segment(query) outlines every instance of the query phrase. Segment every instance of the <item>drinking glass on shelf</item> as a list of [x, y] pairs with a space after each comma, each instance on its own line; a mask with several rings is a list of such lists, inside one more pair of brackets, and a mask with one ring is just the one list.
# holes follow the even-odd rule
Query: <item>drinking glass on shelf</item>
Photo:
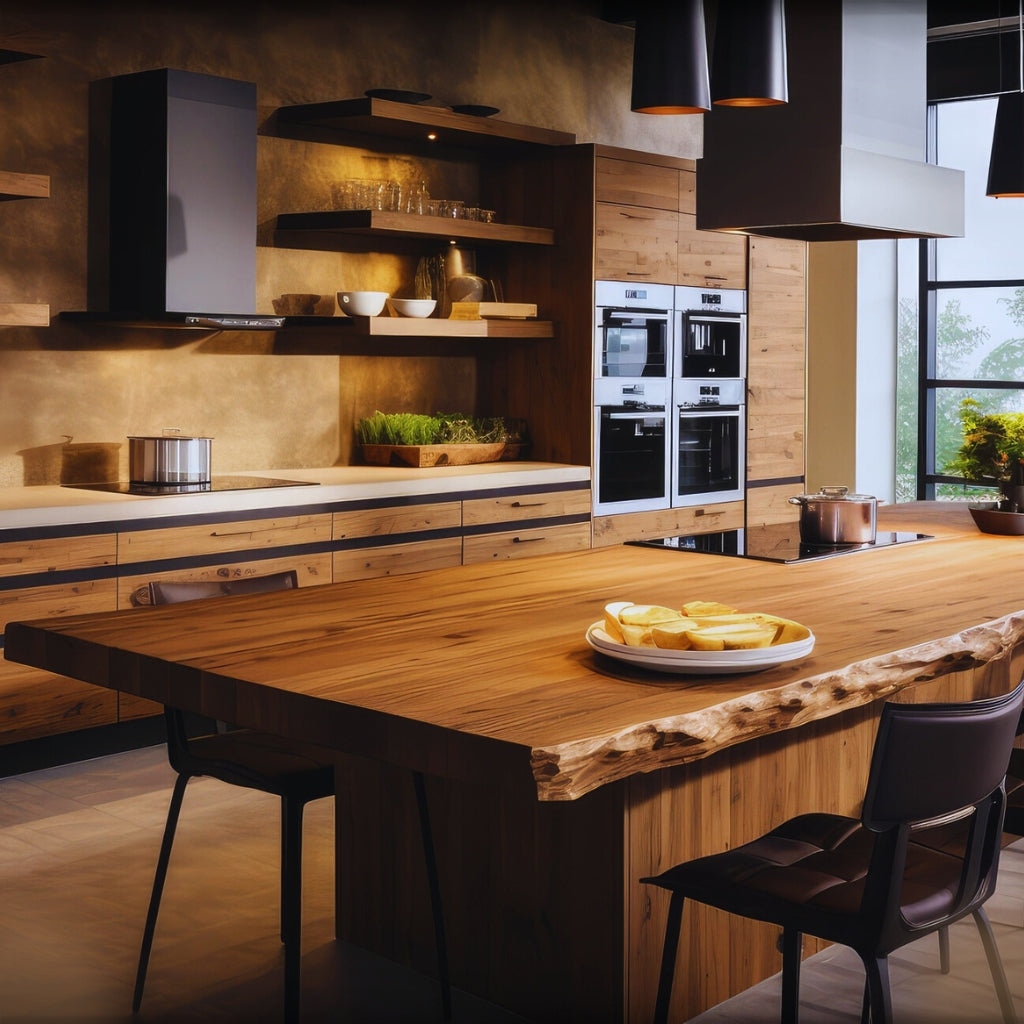
[[425, 182], [422, 181], [416, 184], [408, 185], [404, 191], [403, 207], [404, 212], [423, 215], [427, 213], [427, 207], [430, 197]]
[[492, 210], [480, 209], [478, 212], [478, 218], [481, 222], [488, 223], [495, 223], [496, 211]]

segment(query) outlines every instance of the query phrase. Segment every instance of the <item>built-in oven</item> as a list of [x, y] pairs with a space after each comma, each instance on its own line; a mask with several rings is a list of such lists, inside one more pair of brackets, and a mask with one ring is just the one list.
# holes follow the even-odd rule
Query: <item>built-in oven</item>
[[638, 284], [598, 280], [595, 285], [596, 312], [595, 321], [596, 334], [594, 378], [666, 378], [670, 375], [671, 337], [674, 288], [670, 285]]
[[746, 291], [738, 289], [712, 289], [678, 286], [675, 290], [674, 302], [675, 316], [673, 374], [676, 378], [746, 378]]
[[738, 500], [744, 497], [746, 412], [744, 379], [716, 380], [678, 380], [674, 382], [671, 436], [671, 493], [673, 507]]
[[670, 507], [670, 431], [667, 408], [669, 382], [652, 380], [625, 382], [608, 379], [595, 381], [594, 436], [595, 456], [594, 513], [598, 515], [666, 509]]

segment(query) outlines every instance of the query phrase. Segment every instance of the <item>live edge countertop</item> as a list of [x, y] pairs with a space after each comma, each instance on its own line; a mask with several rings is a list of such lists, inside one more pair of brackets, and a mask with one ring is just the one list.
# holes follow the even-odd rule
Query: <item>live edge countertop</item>
[[[879, 527], [935, 534], [932, 540], [786, 565], [694, 553], [621, 546], [449, 569], [205, 603], [201, 614], [187, 604], [8, 625], [6, 654], [9, 658], [224, 718], [440, 774], [489, 776], [509, 771], [534, 784], [539, 800], [570, 800], [633, 774], [697, 760], [738, 742], [803, 725], [888, 696], [911, 684], [1011, 656], [1024, 638], [1024, 539], [978, 533], [966, 508], [939, 502], [880, 508]], [[668, 676], [637, 669], [590, 651], [583, 634], [612, 599], [678, 605], [692, 599], [715, 600], [789, 617], [810, 626], [818, 641], [808, 657], [758, 673], [729, 676]]]
[[439, 495], [461, 495], [469, 492], [590, 481], [590, 467], [526, 461], [505, 461], [476, 465], [422, 469], [378, 466], [338, 466], [321, 468], [239, 471], [233, 475], [297, 481], [298, 486], [229, 490], [155, 496], [126, 495], [70, 486], [32, 486], [0, 489], [0, 530], [40, 527], [55, 527], [152, 519], [160, 517], [316, 506], [348, 501]]

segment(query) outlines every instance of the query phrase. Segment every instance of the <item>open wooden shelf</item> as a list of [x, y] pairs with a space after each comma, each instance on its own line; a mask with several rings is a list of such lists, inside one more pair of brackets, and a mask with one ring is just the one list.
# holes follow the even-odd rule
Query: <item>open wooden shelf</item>
[[544, 339], [553, 337], [553, 325], [551, 321], [518, 319], [456, 320], [437, 318], [385, 317], [351, 318], [353, 336], [403, 338], [499, 338], [503, 339], [532, 338]]
[[266, 130], [285, 129], [292, 135], [296, 129], [324, 129], [341, 134], [375, 135], [401, 140], [478, 149], [504, 149], [535, 146], [564, 146], [576, 143], [575, 134], [534, 127], [483, 117], [456, 113], [445, 107], [437, 107], [372, 98], [353, 99], [279, 107]]
[[486, 223], [467, 220], [383, 211], [353, 210], [282, 214], [277, 216], [275, 242], [279, 247], [304, 249], [333, 247], [331, 239], [344, 248], [346, 236], [383, 236], [408, 239], [438, 239], [460, 243], [471, 242], [475, 245], [501, 244], [554, 245], [553, 229], [498, 223]]
[[50, 194], [50, 180], [48, 175], [30, 174], [0, 170], [0, 200], [5, 200], [25, 198], [48, 198]]
[[42, 327], [49, 326], [49, 304], [0, 302], [0, 326], [19, 326]]

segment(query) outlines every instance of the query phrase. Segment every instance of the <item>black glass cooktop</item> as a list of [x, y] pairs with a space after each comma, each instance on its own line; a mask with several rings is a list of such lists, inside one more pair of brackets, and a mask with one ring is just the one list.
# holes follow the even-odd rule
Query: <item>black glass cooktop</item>
[[693, 535], [668, 537], [651, 540], [626, 542], [635, 545], [740, 557], [782, 563], [800, 562], [930, 539], [931, 535], [916, 533], [877, 531], [875, 543], [844, 544], [832, 546], [814, 546], [801, 543], [798, 523], [786, 523], [745, 529]]
[[69, 484], [63, 485], [68, 487], [131, 495], [152, 496], [172, 495], [293, 486], [315, 486], [317, 482], [303, 481], [236, 475], [213, 476], [211, 480], [200, 483], [170, 484], [142, 483], [122, 481], [88, 484]]

